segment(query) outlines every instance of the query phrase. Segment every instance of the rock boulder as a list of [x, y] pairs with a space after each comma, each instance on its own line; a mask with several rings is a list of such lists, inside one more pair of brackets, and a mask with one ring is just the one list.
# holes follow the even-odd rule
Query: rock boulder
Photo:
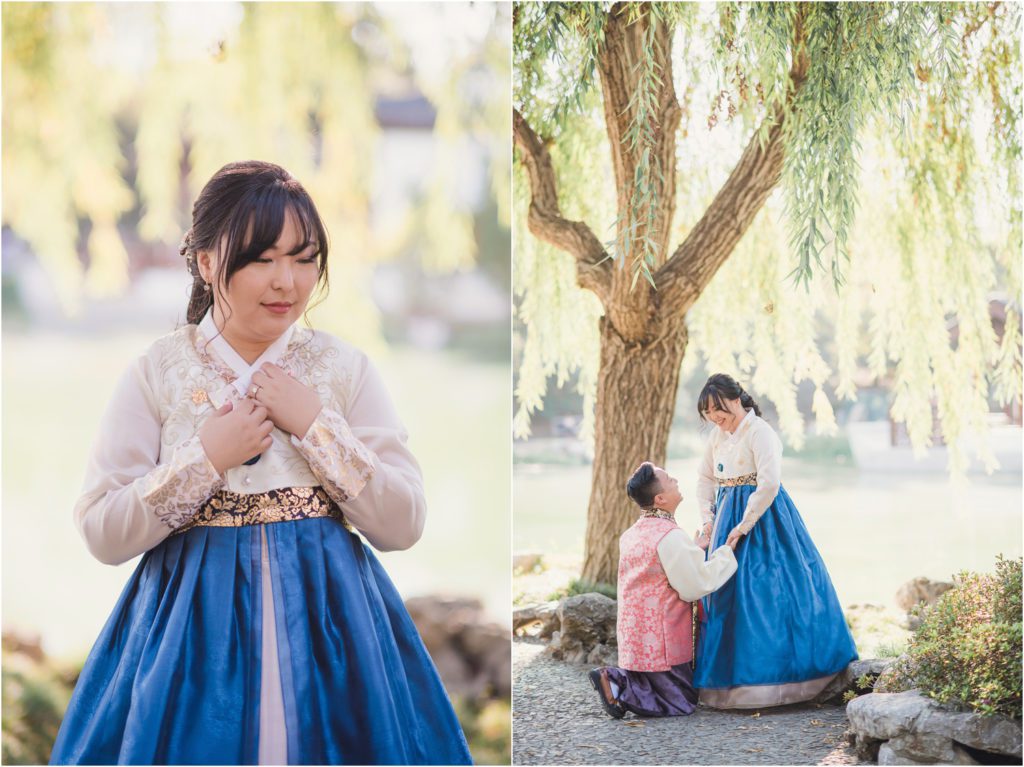
[[516, 608], [513, 612], [513, 631], [518, 632], [523, 632], [539, 625], [539, 631], [538, 636], [542, 639], [547, 639], [560, 628], [559, 601], [548, 601], [550, 602], [535, 603]]
[[948, 582], [934, 581], [924, 577], [917, 577], [903, 584], [897, 591], [895, 598], [897, 605], [904, 611], [909, 613], [913, 607], [919, 604], [931, 605], [935, 603], [942, 594], [954, 588], [954, 584]]
[[1004, 758], [1020, 761], [1022, 754], [1021, 721], [999, 716], [984, 717], [976, 713], [951, 710], [940, 706], [914, 689], [902, 693], [873, 693], [856, 698], [847, 705], [847, 715], [858, 753], [862, 758], [877, 759], [879, 764], [978, 764], [981, 757], [987, 762]]
[[[587, 593], [566, 598], [561, 601], [558, 608], [559, 630], [553, 633], [548, 650], [553, 656], [564, 661], [577, 663], [588, 662], [588, 658], [610, 657], [610, 650], [617, 647], [616, 636], [617, 609], [615, 600], [598, 593]], [[594, 653], [594, 649], [602, 645], [608, 648]]]
[[841, 698], [846, 691], [861, 692], [856, 683], [858, 679], [867, 675], [872, 681], [880, 675], [895, 661], [891, 657], [882, 659], [870, 659], [858, 660], [850, 663], [844, 671], [837, 675], [815, 700], [819, 703]]
[[511, 694], [511, 637], [507, 627], [486, 620], [481, 603], [476, 599], [448, 598], [426, 596], [407, 599], [405, 604], [449, 693], [473, 699], [502, 698]]

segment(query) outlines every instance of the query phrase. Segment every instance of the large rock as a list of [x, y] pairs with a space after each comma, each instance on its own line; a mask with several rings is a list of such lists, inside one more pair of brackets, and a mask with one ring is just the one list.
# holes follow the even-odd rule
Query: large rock
[[560, 628], [559, 601], [549, 601], [551, 602], [535, 603], [516, 608], [513, 612], [513, 632], [525, 632], [539, 624], [539, 631], [538, 636], [542, 639], [547, 639]]
[[954, 584], [948, 582], [934, 581], [924, 577], [917, 577], [903, 584], [897, 591], [895, 598], [897, 605], [904, 611], [909, 613], [913, 607], [919, 604], [931, 605], [935, 603], [942, 594], [954, 588]]
[[818, 702], [824, 702], [839, 698], [847, 691], [860, 692], [864, 691], [857, 685], [857, 681], [866, 675], [872, 683], [880, 675], [895, 661], [891, 658], [858, 660], [851, 663], [830, 682], [828, 686], [814, 699]]
[[408, 599], [405, 604], [449, 693], [472, 699], [504, 698], [511, 694], [511, 637], [507, 627], [486, 620], [479, 599], [447, 598], [427, 596]]
[[598, 593], [588, 593], [566, 598], [561, 601], [558, 608], [559, 630], [553, 634], [548, 650], [554, 657], [570, 662], [581, 663], [586, 662], [594, 649], [600, 645], [604, 645], [609, 648], [616, 648], [616, 625], [617, 609], [615, 600]]
[[968, 748], [984, 752], [989, 759], [993, 755], [1020, 760], [1022, 753], [1021, 721], [999, 716], [985, 717], [975, 713], [954, 711], [942, 707], [915, 690], [901, 693], [872, 693], [855, 699], [847, 705], [847, 714], [859, 756], [871, 758], [877, 753], [878, 764], [979, 764]]

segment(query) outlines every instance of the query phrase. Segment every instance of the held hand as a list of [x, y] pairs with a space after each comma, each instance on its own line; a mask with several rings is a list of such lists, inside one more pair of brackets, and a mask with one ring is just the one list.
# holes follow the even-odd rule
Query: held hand
[[253, 375], [250, 395], [260, 405], [265, 407], [269, 418], [276, 426], [301, 440], [305, 435], [323, 407], [316, 391], [294, 379], [281, 368], [271, 363], [266, 363]]
[[228, 402], [209, 417], [199, 429], [198, 435], [208, 458], [220, 475], [270, 448], [272, 441], [271, 433], [274, 425], [268, 418], [266, 409], [250, 400], [244, 399], [234, 403]]
[[732, 530], [729, 534], [726, 540], [726, 545], [730, 546], [734, 552], [742, 535], [742, 534], [738, 528]]
[[703, 529], [699, 529], [695, 535], [694, 540], [698, 547], [706, 551], [710, 543], [710, 537]]

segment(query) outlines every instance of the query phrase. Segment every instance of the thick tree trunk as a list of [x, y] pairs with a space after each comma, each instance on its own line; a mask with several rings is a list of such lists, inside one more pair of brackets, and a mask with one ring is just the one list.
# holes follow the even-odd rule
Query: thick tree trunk
[[646, 459], [664, 465], [667, 442], [674, 414], [681, 365], [687, 342], [687, 333], [682, 316], [656, 321], [650, 338], [638, 343], [625, 340], [605, 317], [601, 322], [601, 349], [595, 424], [596, 442], [586, 536], [585, 557], [581, 578], [593, 582], [616, 583], [619, 535], [636, 519], [638, 509], [625, 493], [625, 484], [634, 469]]
[[[632, 472], [644, 459], [663, 464], [675, 405], [681, 363], [687, 339], [683, 313], [670, 317], [659, 314], [660, 294], [643, 279], [633, 285], [633, 253], [628, 251], [612, 275], [601, 325], [601, 353], [595, 412], [595, 449], [582, 578], [593, 582], [616, 582], [619, 536], [636, 517], [636, 508], [625, 494], [624, 485]], [[676, 145], [680, 111], [674, 91], [671, 62], [671, 30], [644, 12], [630, 22], [625, 6], [617, 4], [610, 12], [598, 58], [606, 125], [616, 181], [619, 237], [632, 220], [638, 224], [632, 234], [632, 251], [640, 246], [640, 238], [650, 238], [658, 266], [668, 257], [670, 227], [675, 207]], [[648, 141], [629, 142], [628, 133], [637, 116], [634, 97], [643, 84], [645, 45], [649, 45], [660, 84], [653, 95], [652, 112], [647, 118]], [[633, 197], [634, 176], [646, 150], [650, 155], [649, 182], [654, 192], [649, 204], [637, 206]]]
[[[779, 179], [783, 160], [782, 131], [785, 108], [769, 118], [770, 129], [764, 146], [752, 137], [738, 164], [699, 222], [669, 257], [669, 235], [675, 204], [677, 128], [681, 117], [673, 86], [671, 59], [672, 30], [654, 18], [647, 7], [632, 15], [623, 3], [612, 6], [597, 59], [618, 202], [618, 235], [633, 221], [637, 227], [631, 234], [632, 249], [643, 236], [653, 244], [655, 290], [643, 278], [633, 287], [633, 252], [614, 266], [588, 225], [562, 218], [555, 186], [555, 175], [547, 148], [517, 109], [514, 113], [514, 137], [530, 180], [531, 202], [528, 224], [534, 235], [576, 256], [578, 284], [594, 292], [602, 302], [600, 369], [595, 407], [595, 449], [582, 578], [591, 582], [616, 582], [619, 535], [636, 519], [636, 509], [625, 493], [625, 484], [632, 471], [645, 459], [663, 465], [687, 339], [685, 315], [737, 244]], [[648, 48], [659, 80], [643, 123], [648, 128], [643, 141], [630, 141], [631, 127], [637, 116], [635, 98], [642, 84]], [[790, 99], [800, 87], [807, 70], [801, 14], [795, 19]], [[644, 161], [644, 151], [650, 159], [649, 202], [634, 200], [634, 176]]]

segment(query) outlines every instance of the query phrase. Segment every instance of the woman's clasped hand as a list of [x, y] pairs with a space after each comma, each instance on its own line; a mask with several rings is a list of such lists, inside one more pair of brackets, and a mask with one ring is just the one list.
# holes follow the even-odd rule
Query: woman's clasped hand
[[250, 394], [258, 404], [265, 408], [269, 418], [277, 427], [301, 440], [320, 413], [322, 403], [316, 391], [296, 380], [280, 367], [269, 362], [263, 364], [260, 369], [253, 374]]
[[199, 429], [198, 435], [208, 458], [219, 474], [241, 465], [270, 448], [273, 441], [271, 434], [275, 425], [268, 415], [268, 409], [250, 398], [243, 398], [233, 403], [227, 402], [210, 416]]
[[199, 438], [210, 461], [219, 473], [238, 466], [269, 449], [273, 440], [271, 433], [275, 427], [302, 439], [323, 408], [316, 391], [296, 380], [279, 367], [266, 362], [254, 375], [248, 395], [234, 402], [225, 403], [199, 428]]

